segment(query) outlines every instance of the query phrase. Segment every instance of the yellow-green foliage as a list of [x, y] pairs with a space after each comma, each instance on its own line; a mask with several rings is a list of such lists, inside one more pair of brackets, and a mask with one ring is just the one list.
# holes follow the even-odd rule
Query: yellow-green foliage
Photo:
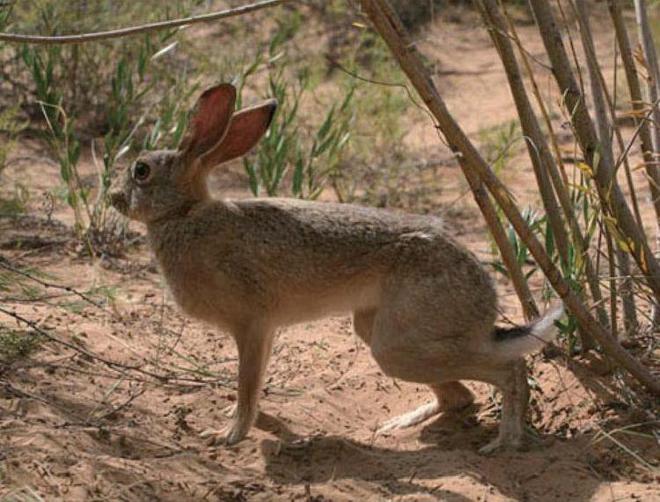
[[16, 136], [24, 126], [18, 118], [18, 107], [14, 106], [0, 111], [0, 175], [5, 168], [9, 154], [15, 146], [15, 140]]

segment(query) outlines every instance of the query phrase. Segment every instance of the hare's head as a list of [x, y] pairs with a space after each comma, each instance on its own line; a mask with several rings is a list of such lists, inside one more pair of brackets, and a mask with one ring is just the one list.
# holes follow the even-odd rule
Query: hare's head
[[275, 100], [234, 113], [236, 90], [231, 84], [220, 84], [205, 91], [198, 100], [191, 117], [187, 132], [177, 150], [146, 151], [141, 153], [125, 174], [123, 183], [111, 193], [111, 202], [114, 207], [130, 218], [147, 223], [185, 213], [197, 203], [209, 197], [206, 181], [208, 174], [213, 167], [243, 155], [253, 147], [267, 130], [276, 108]]

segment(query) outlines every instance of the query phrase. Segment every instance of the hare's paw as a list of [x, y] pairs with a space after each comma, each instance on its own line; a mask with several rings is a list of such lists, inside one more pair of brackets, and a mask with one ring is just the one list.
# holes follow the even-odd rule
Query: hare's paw
[[231, 446], [243, 440], [249, 430], [249, 426], [246, 426], [236, 421], [233, 421], [228, 427], [218, 430], [211, 430], [213, 429], [206, 430], [200, 433], [200, 437], [205, 440], [206, 444], [209, 446], [216, 446], [223, 445]]
[[229, 446], [233, 445], [239, 442], [244, 439], [247, 434], [249, 430], [250, 426], [249, 424], [245, 425], [238, 421], [232, 423], [226, 435], [225, 444]]
[[241, 421], [237, 419], [237, 404], [235, 403], [222, 409], [222, 413], [232, 420], [229, 425], [221, 429], [209, 429], [205, 430], [198, 435], [207, 442], [208, 446], [215, 446], [224, 444], [228, 445], [232, 445], [242, 440], [250, 429], [250, 425], [246, 425], [246, 421]]
[[202, 431], [199, 435], [204, 441], [208, 446], [216, 446], [224, 444], [228, 433], [229, 428], [217, 429], [209, 429]]

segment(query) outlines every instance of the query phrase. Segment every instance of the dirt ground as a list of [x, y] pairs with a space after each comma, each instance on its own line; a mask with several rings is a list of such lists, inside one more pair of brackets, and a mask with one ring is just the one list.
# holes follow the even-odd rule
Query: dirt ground
[[[45, 287], [49, 302], [8, 302], [4, 305], [56, 337], [118, 365], [109, 364], [47, 341], [34, 356], [15, 362], [0, 374], [0, 500], [123, 500], [445, 500], [449, 501], [550, 500], [659, 500], [657, 423], [652, 400], [643, 394], [628, 396], [620, 376], [608, 372], [598, 356], [575, 358], [536, 356], [530, 360], [532, 392], [530, 422], [549, 444], [526, 451], [480, 455], [477, 450], [495, 436], [499, 420], [499, 401], [491, 386], [470, 381], [477, 402], [459, 414], [444, 414], [412, 429], [376, 436], [377, 425], [432, 398], [426, 388], [385, 377], [352, 331], [350, 319], [339, 317], [288, 328], [277, 338], [261, 402], [261, 416], [247, 439], [233, 447], [208, 446], [199, 435], [203, 430], [222, 428], [228, 421], [226, 410], [235, 400], [236, 353], [232, 339], [213, 328], [183, 317], [169, 296], [144, 241], [142, 227], [133, 225], [138, 237], [126, 256], [89, 259], [75, 247], [68, 209], [57, 205], [48, 220], [39, 196], [34, 198], [27, 215], [0, 219], [0, 255], [14, 264], [50, 273], [48, 281], [85, 291], [101, 287], [114, 300], [97, 307], [67, 290]], [[439, 88], [462, 125], [476, 141], [483, 127], [496, 126], [516, 117], [503, 73], [484, 30], [440, 21], [419, 39], [421, 49], [444, 70], [438, 77]], [[36, 195], [58, 185], [57, 169], [38, 142], [25, 140], [6, 173], [9, 181], [25, 183]], [[488, 259], [490, 246], [479, 213], [469, 197], [459, 198], [445, 214], [451, 228], [481, 259]], [[449, 156], [427, 123], [419, 121], [404, 139], [424, 156]], [[436, 171], [444, 190], [438, 204], [455, 201], [466, 187], [457, 166], [450, 162]], [[216, 175], [213, 185], [218, 194], [246, 196], [246, 182], [239, 168]], [[504, 176], [521, 199], [534, 201], [530, 168], [524, 162]], [[498, 276], [502, 313], [519, 322], [522, 316], [509, 284]], [[532, 26], [520, 27], [531, 52], [542, 52]], [[606, 35], [598, 40], [604, 51], [612, 47]], [[18, 326], [14, 320], [2, 315], [1, 321]], [[460, 49], [461, 59], [450, 57]]]

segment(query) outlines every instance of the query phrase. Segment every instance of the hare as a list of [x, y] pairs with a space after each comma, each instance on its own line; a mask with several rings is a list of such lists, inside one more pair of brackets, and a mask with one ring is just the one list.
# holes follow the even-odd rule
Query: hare
[[230, 445], [243, 439], [256, 419], [259, 395], [277, 328], [338, 313], [352, 313], [355, 333], [367, 344], [383, 372], [391, 377], [429, 385], [436, 400], [385, 424], [381, 431], [415, 425], [442, 411], [462, 408], [472, 403], [473, 395], [459, 380], [479, 380], [498, 386], [503, 395], [502, 420], [498, 437], [481, 451], [490, 452], [499, 447], [522, 447], [525, 438], [524, 424], [528, 395], [524, 355], [540, 348], [557, 334], [552, 324], [562, 315], [562, 307], [527, 327], [495, 328], [496, 296], [491, 280], [474, 256], [448, 235], [437, 217], [404, 214], [347, 204], [323, 203], [281, 198], [235, 200], [214, 200], [209, 193], [206, 180], [211, 168], [247, 153], [267, 130], [277, 106], [273, 100], [234, 113], [236, 90], [231, 84], [220, 84], [205, 91], [198, 101], [179, 149], [143, 152], [125, 174], [123, 185], [110, 196], [114, 207], [128, 217], [146, 224], [148, 239], [176, 303], [187, 314], [230, 332], [237, 344], [239, 359], [237, 403], [230, 426], [221, 436]]

